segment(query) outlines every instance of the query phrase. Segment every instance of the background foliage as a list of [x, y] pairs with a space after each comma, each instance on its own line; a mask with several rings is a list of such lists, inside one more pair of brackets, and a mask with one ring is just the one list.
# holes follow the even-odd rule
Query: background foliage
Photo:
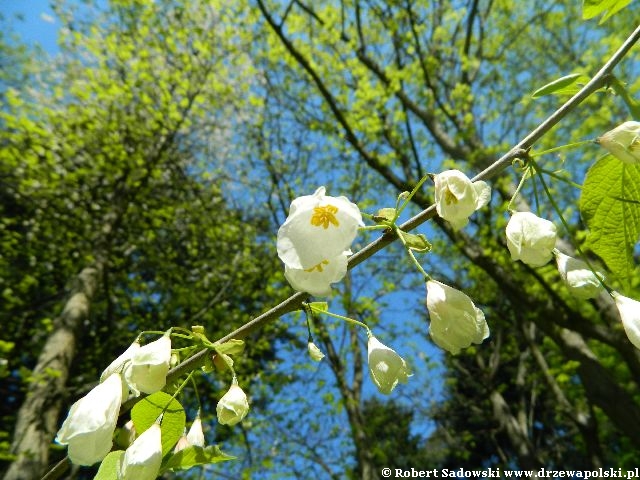
[[[633, 29], [637, 4], [604, 21], [582, 21], [581, 3], [569, 0], [512, 2], [498, 0], [289, 2], [254, 0], [236, 2], [115, 1], [54, 2], [60, 35], [58, 55], [36, 55], [5, 32], [0, 38], [0, 184], [0, 323], [2, 453], [7, 465], [13, 460], [14, 428], [29, 390], [41, 380], [33, 375], [41, 351], [58, 328], [66, 296], [84, 267], [99, 265], [100, 276], [88, 317], [73, 328], [75, 344], [59, 350], [70, 357], [68, 372], [38, 370], [47, 377], [65, 378], [47, 405], [57, 426], [71, 403], [94, 384], [101, 370], [143, 330], [203, 324], [212, 339], [223, 335], [290, 294], [273, 249], [276, 228], [284, 220], [290, 200], [326, 184], [330, 195], [346, 195], [368, 212], [393, 204], [397, 193], [410, 189], [426, 173], [457, 167], [471, 176], [489, 165], [568, 98], [565, 93], [532, 99], [536, 89], [570, 72], [591, 76]], [[639, 354], [626, 337], [609, 296], [578, 303], [563, 287], [553, 264], [535, 270], [511, 261], [505, 243], [506, 208], [524, 171], [516, 164], [493, 182], [493, 200], [459, 233], [437, 218], [423, 229], [435, 246], [422, 260], [434, 277], [464, 290], [486, 312], [491, 338], [455, 357], [441, 354], [428, 340], [424, 286], [394, 245], [351, 273], [331, 301], [331, 308], [366, 322], [411, 363], [416, 375], [389, 398], [380, 398], [367, 379], [364, 334], [329, 320], [317, 320], [313, 332], [327, 357], [318, 368], [305, 358], [306, 328], [300, 315], [292, 314], [254, 335], [237, 367], [252, 401], [252, 413], [239, 429], [217, 428], [209, 417], [230, 379], [214, 375], [200, 382], [209, 440], [241, 458], [202, 470], [231, 478], [378, 478], [381, 467], [625, 468], [637, 465], [640, 439]], [[598, 253], [612, 270], [610, 284], [632, 298], [640, 298], [637, 267], [623, 273], [587, 239], [588, 216], [578, 212], [581, 191], [562, 179], [582, 184], [588, 169], [604, 155], [598, 145], [588, 145], [535, 158], [548, 174], [528, 181], [514, 204], [562, 224], [544, 192], [546, 185], [568, 225], [559, 248], [572, 255], [578, 246], [597, 262]], [[592, 139], [633, 116], [622, 97], [602, 88], [534, 146], [533, 153], [576, 141]], [[615, 71], [633, 98], [639, 89], [638, 65], [632, 53]], [[415, 196], [415, 210], [432, 203], [428, 186]], [[63, 453], [53, 445], [39, 466], [40, 471]], [[636, 233], [623, 265], [637, 264]], [[192, 392], [182, 402], [194, 408]], [[42, 449], [48, 452], [55, 428]]]

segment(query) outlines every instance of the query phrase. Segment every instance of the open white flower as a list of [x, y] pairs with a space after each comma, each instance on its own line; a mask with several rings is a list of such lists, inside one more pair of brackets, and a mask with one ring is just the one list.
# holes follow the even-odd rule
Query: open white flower
[[457, 170], [448, 170], [436, 175], [434, 179], [435, 183], [435, 197], [436, 209], [439, 216], [451, 223], [452, 227], [457, 231], [467, 225], [469, 216], [476, 211], [489, 203], [491, 195], [491, 188], [486, 182], [480, 181], [473, 182], [463, 173]]
[[544, 265], [550, 261], [553, 255], [552, 252], [555, 246], [557, 235], [557, 231], [555, 226], [552, 222], [541, 218], [530, 212], [516, 212], [511, 217], [506, 228], [507, 245], [512, 257], [514, 261], [520, 260], [524, 263], [532, 267], [539, 267]]
[[437, 345], [453, 354], [459, 353], [461, 349], [469, 347], [472, 343], [479, 344], [489, 336], [489, 329], [483, 312], [475, 306], [471, 299], [462, 292], [438, 281], [430, 280], [426, 283], [427, 291], [427, 306], [430, 318], [430, 335]]
[[117, 475], [118, 480], [155, 480], [159, 472], [162, 460], [161, 427], [155, 422], [137, 438], [126, 450], [119, 463]]
[[620, 125], [612, 130], [607, 132], [597, 139], [598, 143], [618, 159], [627, 164], [636, 164], [640, 163], [640, 122], [634, 121], [629, 121]]
[[136, 395], [142, 392], [150, 394], [160, 390], [166, 385], [166, 376], [169, 370], [169, 364], [171, 357], [171, 341], [169, 336], [166, 334], [157, 340], [141, 347], [131, 356], [130, 367], [125, 368], [125, 379]]
[[411, 374], [409, 368], [404, 359], [393, 350], [383, 344], [371, 334], [368, 341], [368, 361], [370, 374], [373, 381], [381, 393], [389, 395], [398, 383], [407, 383], [407, 379]]
[[614, 292], [613, 296], [621, 318], [624, 329], [630, 341], [636, 348], [640, 349], [640, 302], [615, 292]]
[[232, 426], [240, 422], [247, 414], [249, 410], [249, 406], [247, 397], [243, 390], [238, 386], [236, 377], [234, 378], [231, 386], [222, 398], [218, 402], [216, 409], [217, 417], [220, 424]]
[[[603, 289], [603, 287], [600, 281], [584, 261], [568, 256], [556, 250], [554, 251], [559, 272], [564, 282], [567, 286], [570, 292], [576, 297], [582, 299], [587, 299], [597, 297]], [[603, 274], [598, 271], [598, 276], [604, 278]]]
[[315, 362], [320, 362], [325, 356], [316, 344], [312, 342], [308, 342], [308, 352], [312, 360], [317, 361]]
[[313, 195], [298, 197], [291, 203], [289, 215], [278, 231], [277, 240], [277, 246], [278, 256], [288, 268], [298, 270], [306, 270], [320, 264], [325, 260], [337, 257], [349, 249], [356, 236], [359, 227], [364, 225], [359, 208], [345, 197], [333, 197], [325, 195], [325, 187], [319, 187]]
[[312, 295], [321, 297], [330, 295], [332, 290], [330, 284], [338, 282], [345, 276], [347, 271], [348, 257], [352, 252], [349, 250], [331, 258], [325, 258], [317, 264], [305, 269], [296, 269], [285, 266], [285, 277], [293, 288], [297, 291], [306, 292]]
[[112, 440], [122, 399], [122, 379], [118, 373], [113, 373], [103, 382], [96, 386], [85, 396], [73, 404], [66, 419], [57, 434], [56, 441], [63, 445], [68, 445], [68, 455], [72, 463], [87, 466], [92, 465], [102, 460], [112, 448]]

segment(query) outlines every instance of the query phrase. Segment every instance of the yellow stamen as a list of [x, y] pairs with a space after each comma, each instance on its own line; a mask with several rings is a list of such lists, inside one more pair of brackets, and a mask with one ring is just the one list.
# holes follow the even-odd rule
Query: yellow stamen
[[314, 207], [314, 214], [312, 215], [310, 223], [314, 226], [321, 226], [325, 229], [329, 228], [329, 223], [337, 227], [339, 223], [335, 216], [338, 211], [338, 208], [332, 205], [328, 205], [324, 207]]
[[328, 265], [329, 263], [329, 261], [325, 259], [326, 260], [324, 260], [318, 264], [308, 269], [305, 269], [305, 271], [311, 273], [315, 270], [316, 270], [320, 273], [323, 272], [323, 265]]

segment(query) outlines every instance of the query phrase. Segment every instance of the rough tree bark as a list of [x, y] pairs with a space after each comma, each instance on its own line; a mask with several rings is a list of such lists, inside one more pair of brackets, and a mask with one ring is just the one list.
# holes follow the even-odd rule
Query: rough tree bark
[[74, 280], [70, 295], [60, 316], [55, 320], [53, 330], [47, 339], [33, 372], [33, 378], [29, 385], [27, 394], [18, 414], [11, 451], [16, 457], [5, 474], [4, 480], [32, 480], [40, 477], [49, 463], [49, 445], [58, 428], [58, 420], [65, 387], [71, 363], [75, 354], [77, 332], [88, 316], [92, 300], [96, 291], [102, 268], [101, 263], [83, 269]]

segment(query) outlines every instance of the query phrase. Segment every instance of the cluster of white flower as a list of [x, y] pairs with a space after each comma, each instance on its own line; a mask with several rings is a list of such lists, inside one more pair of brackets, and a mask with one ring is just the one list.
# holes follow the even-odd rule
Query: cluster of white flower
[[[170, 334], [166, 333], [159, 339], [142, 346], [137, 340], [109, 365], [101, 375], [100, 383], [86, 395], [73, 404], [55, 440], [60, 444], [68, 446], [68, 456], [73, 464], [89, 466], [102, 461], [112, 448], [114, 433], [122, 402], [141, 393], [152, 394], [165, 388], [172, 355]], [[125, 442], [129, 445], [117, 466], [117, 480], [153, 480], [158, 474], [162, 460], [161, 426], [157, 422], [137, 436], [132, 422], [127, 422]], [[235, 425], [247, 415], [249, 408], [247, 397], [239, 386], [234, 374], [232, 385], [216, 406], [219, 424]], [[184, 439], [177, 443], [175, 452], [190, 446], [205, 446], [199, 414]]]
[[[513, 260], [519, 260], [531, 267], [540, 267], [546, 264], [555, 256], [558, 270], [561, 278], [571, 294], [579, 299], [589, 299], [597, 297], [604, 289], [605, 275], [599, 271], [595, 271], [585, 262], [562, 253], [555, 248], [557, 237], [557, 232], [554, 224], [529, 212], [517, 212], [512, 215], [506, 229], [507, 245]], [[624, 329], [629, 339], [634, 346], [640, 349], [640, 302], [624, 296], [616, 292], [611, 292], [618, 308]]]
[[[159, 339], [142, 347], [137, 341], [107, 367], [101, 377], [101, 383], [72, 406], [67, 417], [57, 435], [56, 441], [63, 445], [68, 445], [68, 454], [71, 461], [79, 465], [92, 465], [102, 460], [112, 448], [112, 439], [122, 401], [128, 399], [130, 390], [135, 397], [142, 392], [150, 394], [160, 390], [165, 386], [171, 355], [171, 341], [169, 335], [164, 335]], [[131, 454], [122, 458], [121, 468], [126, 470], [125, 462], [132, 458]], [[142, 435], [138, 439], [138, 444]]]

